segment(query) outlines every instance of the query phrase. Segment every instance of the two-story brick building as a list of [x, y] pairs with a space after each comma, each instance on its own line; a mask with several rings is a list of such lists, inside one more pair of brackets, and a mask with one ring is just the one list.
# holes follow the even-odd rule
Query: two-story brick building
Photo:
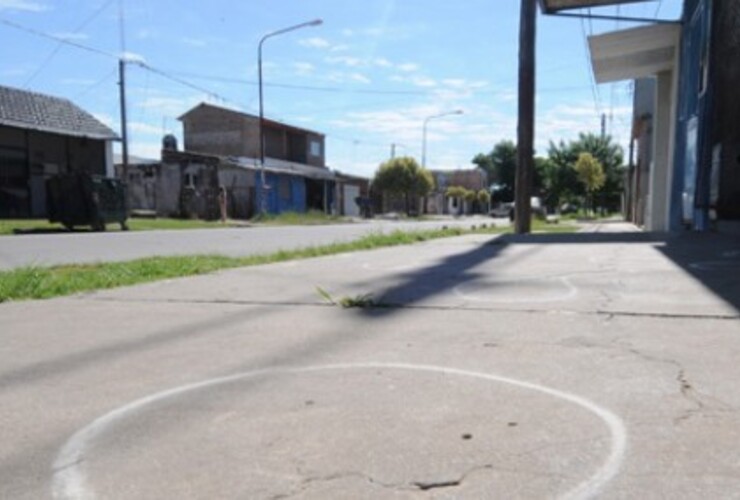
[[[266, 119], [263, 121], [265, 142], [265, 154], [264, 175], [266, 189], [263, 189], [261, 167], [259, 160], [260, 120], [257, 116], [202, 102], [178, 118], [183, 124], [184, 152], [229, 159], [229, 164], [240, 165], [251, 174], [244, 178], [247, 185], [238, 187], [248, 198], [253, 213], [259, 210], [259, 194], [265, 192], [266, 200], [265, 207], [270, 214], [291, 211], [304, 212], [308, 210], [335, 211], [336, 176], [325, 166], [325, 136], [318, 132]], [[226, 185], [227, 191], [232, 188]]]

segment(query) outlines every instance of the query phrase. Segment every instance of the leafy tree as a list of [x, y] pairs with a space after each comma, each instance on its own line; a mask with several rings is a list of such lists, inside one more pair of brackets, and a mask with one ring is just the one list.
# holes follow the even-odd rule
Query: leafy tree
[[487, 171], [492, 182], [497, 185], [494, 195], [498, 201], [513, 201], [515, 184], [517, 161], [517, 148], [515, 142], [508, 140], [502, 140], [495, 145], [490, 153], [486, 154], [479, 154], [474, 157], [472, 161], [479, 167]]
[[429, 171], [419, 166], [415, 159], [408, 157], [398, 157], [381, 164], [375, 174], [371, 187], [377, 192], [383, 192], [404, 197], [406, 214], [410, 216], [411, 206], [411, 199], [426, 196], [434, 187], [434, 179]]
[[581, 133], [577, 140], [566, 143], [561, 141], [557, 144], [551, 142], [548, 151], [548, 163], [543, 165], [544, 183], [549, 194], [554, 203], [558, 205], [563, 202], [570, 202], [586, 195], [585, 187], [578, 179], [577, 173], [573, 167], [578, 160], [581, 153], [589, 153], [601, 164], [605, 175], [604, 185], [600, 192], [600, 205], [606, 208], [613, 209], [619, 206], [620, 198], [623, 187], [623, 153], [621, 147], [613, 142], [610, 136], [603, 137], [590, 133]]
[[491, 198], [490, 194], [487, 190], [483, 189], [482, 189], [477, 192], [477, 200], [478, 202], [482, 208], [487, 207], [490, 202]]
[[606, 176], [603, 168], [600, 162], [593, 157], [590, 153], [580, 153], [579, 157], [573, 167], [577, 173], [578, 179], [584, 187], [587, 194], [588, 204], [589, 209], [593, 207], [593, 194], [604, 186], [606, 180]]

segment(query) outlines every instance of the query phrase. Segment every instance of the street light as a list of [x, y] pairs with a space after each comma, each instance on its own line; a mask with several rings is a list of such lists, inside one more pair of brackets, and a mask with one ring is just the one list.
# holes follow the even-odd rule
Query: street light
[[446, 116], [455, 115], [459, 115], [463, 114], [463, 110], [460, 109], [452, 111], [446, 112], [430, 116], [424, 119], [423, 126], [422, 154], [422, 167], [425, 168], [426, 166], [426, 157], [427, 135], [427, 125], [430, 120]]
[[264, 115], [263, 95], [262, 58], [262, 47], [265, 41], [269, 38], [303, 28], [318, 26], [324, 22], [321, 18], [295, 25], [266, 34], [260, 40], [258, 46], [258, 77], [259, 99], [259, 144], [260, 158], [261, 180], [261, 190], [260, 211], [263, 216], [266, 211], [266, 206], [265, 159]]

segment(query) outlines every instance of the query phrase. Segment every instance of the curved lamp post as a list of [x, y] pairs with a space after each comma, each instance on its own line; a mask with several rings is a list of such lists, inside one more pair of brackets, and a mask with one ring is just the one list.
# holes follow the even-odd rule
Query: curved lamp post
[[265, 41], [269, 38], [303, 28], [318, 26], [324, 22], [321, 18], [295, 25], [268, 33], [261, 38], [258, 45], [258, 77], [259, 99], [259, 141], [261, 180], [260, 207], [260, 211], [263, 216], [266, 212], [266, 193], [265, 170], [265, 146], [264, 123], [263, 87], [262, 64], [262, 48]]
[[427, 125], [430, 120], [446, 116], [455, 115], [459, 115], [463, 114], [463, 110], [458, 109], [456, 110], [442, 113], [426, 117], [423, 123], [422, 153], [422, 167], [425, 168], [426, 166], [426, 157], [427, 135]]

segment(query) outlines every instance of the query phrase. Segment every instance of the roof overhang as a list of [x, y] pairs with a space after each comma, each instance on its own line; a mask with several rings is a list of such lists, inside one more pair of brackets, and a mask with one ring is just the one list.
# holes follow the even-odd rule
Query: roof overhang
[[660, 24], [606, 33], [589, 37], [589, 45], [594, 76], [597, 83], [605, 83], [653, 76], [661, 72], [673, 69], [680, 40], [681, 26], [676, 24]]
[[110, 134], [94, 133], [80, 131], [76, 130], [64, 129], [52, 127], [47, 127], [14, 120], [0, 119], [0, 125], [10, 127], [21, 129], [60, 135], [94, 140], [111, 141], [119, 141], [121, 140], [119, 136], [112, 132]]
[[644, 2], [649, 0], [539, 0], [542, 11], [547, 14], [555, 13], [559, 11], [575, 9], [625, 4], [630, 3]]

